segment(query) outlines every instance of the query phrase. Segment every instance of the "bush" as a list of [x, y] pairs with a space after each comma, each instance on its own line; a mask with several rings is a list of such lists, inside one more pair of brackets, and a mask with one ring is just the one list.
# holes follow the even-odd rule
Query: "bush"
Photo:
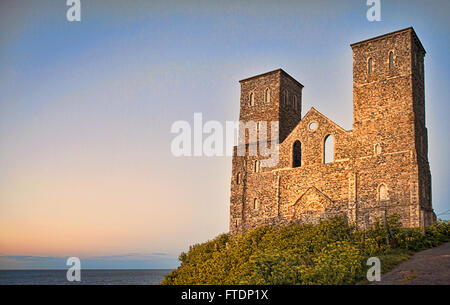
[[364, 279], [367, 267], [365, 263], [369, 257], [376, 256], [387, 262], [389, 267], [409, 257], [409, 252], [435, 246], [450, 241], [450, 226], [448, 222], [440, 221], [425, 229], [425, 236], [421, 229], [402, 229], [399, 216], [390, 216], [386, 225], [377, 222], [368, 230], [364, 232], [356, 231], [341, 218], [334, 218], [315, 225], [292, 225], [280, 227], [261, 227], [247, 233], [235, 236], [223, 234], [208, 242], [192, 246], [188, 253], [181, 253], [179, 257], [181, 264], [179, 268], [168, 274], [161, 284], [173, 285], [210, 284], [251, 284], [268, 285], [291, 284], [354, 284]]

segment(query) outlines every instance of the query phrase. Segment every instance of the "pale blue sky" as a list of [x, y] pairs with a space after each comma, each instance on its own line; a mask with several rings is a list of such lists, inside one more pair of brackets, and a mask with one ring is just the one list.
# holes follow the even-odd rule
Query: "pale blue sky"
[[[164, 253], [165, 257], [152, 256], [152, 264], [142, 263], [141, 267], [176, 267], [176, 256], [191, 244], [204, 241], [228, 230], [229, 181], [232, 161], [228, 158], [175, 158], [170, 155], [171, 125], [175, 120], [192, 121], [194, 112], [202, 112], [205, 120], [237, 120], [239, 109], [239, 80], [281, 67], [304, 85], [302, 115], [313, 106], [346, 129], [352, 129], [352, 53], [348, 44], [413, 25], [427, 52], [425, 61], [427, 126], [429, 134], [429, 153], [433, 183], [433, 205], [437, 213], [450, 209], [449, 164], [450, 146], [448, 142], [449, 122], [449, 1], [416, 1], [382, 0], [382, 22], [368, 22], [366, 16], [367, 6], [363, 0], [308, 1], [116, 1], [82, 0], [82, 22], [67, 22], [65, 0], [23, 1], [1, 1], [0, 8], [0, 173], [0, 256], [0, 268], [29, 267], [29, 257], [63, 257], [67, 256], [100, 257], [122, 255], [121, 264], [110, 264], [115, 267], [137, 267], [135, 260], [126, 260], [128, 253], [146, 258], [153, 253]], [[53, 266], [63, 268], [60, 260], [55, 260]], [[39, 258], [32, 267], [44, 266]], [[27, 257], [27, 263], [21, 263], [21, 257]]]

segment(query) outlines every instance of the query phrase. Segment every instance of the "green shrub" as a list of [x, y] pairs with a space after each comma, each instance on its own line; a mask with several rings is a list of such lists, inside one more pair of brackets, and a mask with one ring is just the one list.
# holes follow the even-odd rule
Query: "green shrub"
[[[425, 235], [422, 229], [406, 229], [401, 227], [400, 219], [397, 215], [389, 217], [385, 226], [378, 221], [368, 230], [363, 232], [356, 231], [341, 218], [334, 218], [315, 225], [293, 225], [278, 227], [261, 227], [247, 233], [235, 236], [223, 234], [208, 242], [192, 246], [188, 253], [181, 253], [179, 257], [181, 264], [179, 268], [168, 274], [161, 284], [171, 285], [188, 284], [255, 284], [268, 285], [291, 284], [353, 284], [364, 280], [367, 268], [365, 264], [368, 257], [377, 256], [390, 268], [409, 257], [411, 250], [415, 251], [450, 241], [450, 227], [449, 222], [440, 221], [425, 229]], [[382, 266], [384, 273], [387, 266]]]

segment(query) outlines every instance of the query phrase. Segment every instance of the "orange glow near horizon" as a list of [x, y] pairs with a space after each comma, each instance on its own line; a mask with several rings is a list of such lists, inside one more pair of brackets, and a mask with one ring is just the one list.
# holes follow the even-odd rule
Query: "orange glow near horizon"
[[108, 160], [97, 160], [97, 169], [87, 166], [68, 169], [70, 164], [53, 168], [47, 168], [45, 174], [17, 171], [12, 182], [3, 184], [0, 189], [2, 202], [9, 202], [0, 206], [0, 255], [38, 255], [73, 256], [113, 254], [128, 252], [147, 253], [151, 252], [180, 251], [179, 247], [173, 245], [176, 238], [185, 238], [190, 229], [186, 229], [199, 214], [195, 207], [183, 204], [186, 200], [192, 201], [196, 195], [195, 189], [181, 183], [177, 185], [170, 176], [188, 180], [186, 170], [183, 175], [170, 169], [163, 171], [157, 166], [131, 166], [118, 163], [107, 164]]

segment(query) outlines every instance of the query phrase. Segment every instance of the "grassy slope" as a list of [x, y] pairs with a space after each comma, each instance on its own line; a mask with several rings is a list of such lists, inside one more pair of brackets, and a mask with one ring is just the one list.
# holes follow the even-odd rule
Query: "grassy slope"
[[440, 222], [427, 228], [425, 236], [420, 229], [402, 229], [397, 216], [390, 218], [386, 227], [376, 224], [367, 232], [359, 232], [347, 225], [343, 219], [335, 218], [316, 225], [293, 225], [282, 227], [262, 227], [242, 235], [234, 236], [223, 234], [208, 242], [194, 246], [187, 252], [180, 255], [181, 266], [166, 276], [162, 284], [301, 284], [349, 284], [364, 283], [367, 270], [366, 262], [368, 257], [380, 257], [383, 274], [401, 262], [406, 260], [416, 251], [435, 246], [450, 240], [450, 226], [448, 222]]

